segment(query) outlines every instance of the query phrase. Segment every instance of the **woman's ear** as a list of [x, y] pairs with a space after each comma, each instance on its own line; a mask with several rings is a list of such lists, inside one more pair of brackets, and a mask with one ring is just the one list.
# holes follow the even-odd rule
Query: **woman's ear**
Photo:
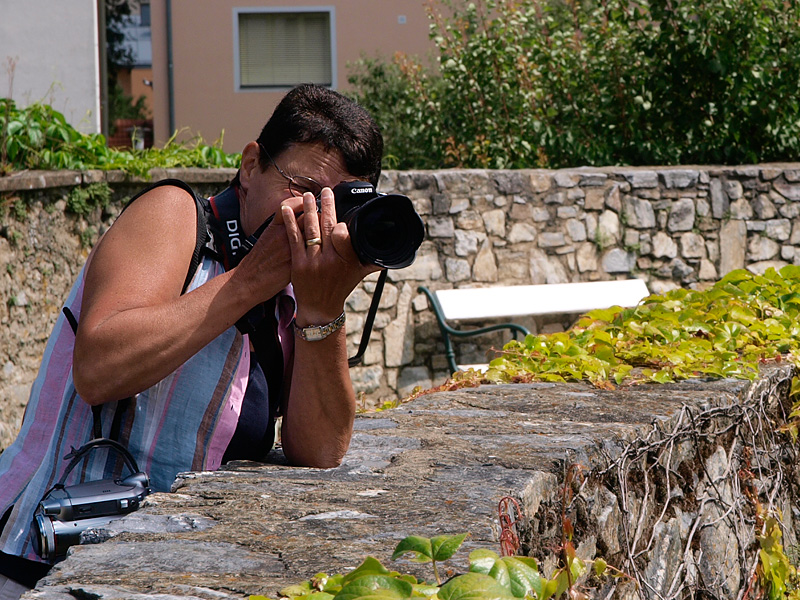
[[259, 159], [260, 153], [260, 148], [257, 142], [253, 141], [247, 144], [243, 149], [240, 170], [240, 184], [243, 190], [247, 192], [251, 180], [254, 175], [261, 172], [261, 168]]

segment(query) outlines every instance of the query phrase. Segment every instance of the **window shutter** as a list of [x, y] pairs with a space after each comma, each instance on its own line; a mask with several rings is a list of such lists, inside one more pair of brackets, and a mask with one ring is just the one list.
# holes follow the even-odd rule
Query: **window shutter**
[[332, 84], [330, 28], [330, 14], [325, 12], [276, 13], [260, 12], [256, 13], [239, 13], [239, 26], [240, 78], [242, 87], [290, 86], [307, 82], [328, 85]]

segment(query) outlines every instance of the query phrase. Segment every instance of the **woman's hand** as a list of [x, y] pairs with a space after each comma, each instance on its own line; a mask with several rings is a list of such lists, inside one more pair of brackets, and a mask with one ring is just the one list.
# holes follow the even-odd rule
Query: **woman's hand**
[[320, 197], [320, 212], [317, 213], [316, 200], [310, 192], [303, 195], [303, 218], [297, 219], [291, 201], [284, 202], [281, 207], [281, 222], [285, 227], [291, 253], [291, 280], [297, 301], [297, 323], [301, 326], [327, 324], [341, 314], [345, 301], [351, 292], [366, 275], [380, 269], [375, 265], [362, 265], [352, 247], [348, 228], [343, 222], [338, 224], [333, 193], [330, 188], [324, 188]]

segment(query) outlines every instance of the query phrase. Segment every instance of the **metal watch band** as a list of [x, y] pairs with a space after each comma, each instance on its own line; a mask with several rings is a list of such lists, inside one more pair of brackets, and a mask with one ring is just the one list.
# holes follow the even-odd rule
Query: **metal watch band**
[[297, 325], [296, 321], [293, 321], [294, 328], [297, 335], [304, 340], [310, 342], [323, 340], [332, 333], [340, 329], [344, 324], [346, 319], [344, 311], [341, 315], [329, 323], [324, 325], [301, 327]]

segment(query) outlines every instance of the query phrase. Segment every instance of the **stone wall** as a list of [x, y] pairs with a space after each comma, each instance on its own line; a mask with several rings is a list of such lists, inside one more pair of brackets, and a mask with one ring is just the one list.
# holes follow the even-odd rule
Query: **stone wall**
[[[588, 560], [601, 557], [628, 577], [580, 577], [576, 588], [588, 598], [623, 600], [703, 599], [724, 600], [758, 597], [759, 536], [766, 518], [780, 518], [783, 548], [794, 557], [798, 542], [797, 447], [788, 435], [775, 432], [785, 419], [794, 367], [784, 363], [763, 365], [757, 380], [697, 380], [602, 389], [583, 383], [492, 385], [424, 395], [395, 409], [358, 415], [349, 451], [340, 467], [329, 470], [287, 467], [280, 449], [271, 454], [267, 464], [233, 460], [218, 471], [179, 474], [170, 492], [149, 495], [140, 511], [84, 534], [83, 545], [76, 546], [25, 599], [170, 600], [234, 600], [258, 593], [276, 599], [281, 589], [324, 573], [347, 573], [370, 555], [389, 568], [432, 581], [431, 565], [390, 558], [397, 543], [407, 535], [432, 536], [470, 532], [462, 550], [438, 567], [445, 576], [466, 572], [468, 553], [479, 548], [499, 551], [501, 513], [513, 522], [521, 543], [517, 553], [536, 557], [542, 572], [552, 577], [568, 520], [572, 524], [577, 558]], [[501, 510], [503, 499], [517, 500], [521, 512]]]
[[[379, 189], [411, 196], [427, 225], [427, 237], [413, 266], [390, 273], [363, 366], [352, 369], [355, 384], [365, 406], [409, 393], [414, 387], [441, 383], [448, 374], [438, 329], [418, 285], [440, 288], [502, 284], [535, 284], [642, 277], [654, 293], [677, 287], [706, 287], [732, 269], [744, 267], [760, 272], [771, 266], [800, 263], [800, 226], [794, 221], [800, 211], [800, 164], [737, 167], [615, 168], [563, 170], [384, 172]], [[122, 201], [144, 185], [143, 181], [125, 181], [119, 173], [31, 173], [0, 178], [0, 201], [6, 212], [0, 227], [0, 294], [0, 423], [14, 430], [58, 309], [91, 244], [114, 219]], [[63, 213], [74, 188], [104, 181], [112, 187], [116, 204], [83, 217]], [[355, 352], [375, 281], [374, 275], [353, 293], [347, 304], [351, 349]], [[207, 195], [223, 187], [234, 171], [177, 170], [154, 173], [152, 177], [179, 176]], [[504, 343], [500, 337], [481, 342], [464, 343], [457, 349], [463, 362], [482, 362], [487, 347]], [[526, 323], [536, 330], [554, 330], [569, 325], [569, 317]]]

